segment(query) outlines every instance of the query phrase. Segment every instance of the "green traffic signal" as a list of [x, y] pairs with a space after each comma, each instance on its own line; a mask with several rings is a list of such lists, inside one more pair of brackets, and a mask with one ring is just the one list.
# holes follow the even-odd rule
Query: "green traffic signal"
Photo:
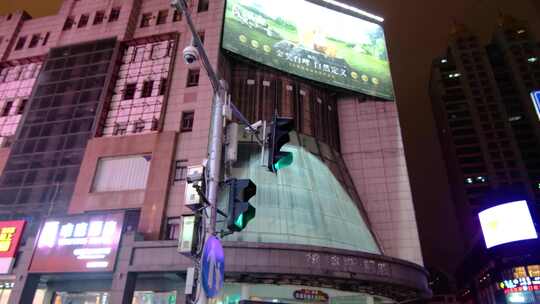
[[243, 230], [251, 220], [255, 217], [256, 209], [247, 201], [256, 194], [256, 186], [250, 179], [233, 179], [229, 181], [230, 188], [229, 195], [229, 203], [227, 224], [227, 228], [232, 231], [238, 232]]
[[289, 132], [293, 130], [294, 126], [294, 119], [274, 116], [270, 132], [268, 136], [269, 148], [268, 167], [271, 172], [275, 172], [292, 164], [293, 160], [293, 156], [291, 152], [285, 152], [280, 150], [290, 139]]
[[281, 169], [291, 165], [293, 161], [293, 154], [290, 152], [279, 152], [283, 154], [282, 155], [280, 159], [273, 165], [274, 169], [275, 173], [276, 172]]

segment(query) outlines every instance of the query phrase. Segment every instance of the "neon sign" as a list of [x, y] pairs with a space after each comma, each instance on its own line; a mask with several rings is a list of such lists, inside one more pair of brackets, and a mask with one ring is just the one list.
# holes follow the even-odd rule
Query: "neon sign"
[[499, 287], [503, 290], [505, 294], [528, 291], [540, 291], [540, 277], [521, 277], [511, 280], [505, 280], [499, 283]]
[[49, 219], [43, 225], [39, 235], [30, 271], [35, 272], [69, 272], [92, 271], [112, 271], [113, 269], [123, 224], [123, 213], [113, 213], [104, 215], [94, 215], [74, 216], [61, 219]]
[[19, 221], [6, 221], [0, 222], [0, 274], [5, 274], [10, 273], [14, 262], [14, 258], [16, 254], [22, 235], [25, 224], [24, 219]]

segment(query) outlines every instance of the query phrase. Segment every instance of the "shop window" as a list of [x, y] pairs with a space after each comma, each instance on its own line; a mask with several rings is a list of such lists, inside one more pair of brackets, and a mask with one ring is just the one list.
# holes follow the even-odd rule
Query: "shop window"
[[132, 156], [112, 157], [101, 158], [98, 162], [92, 189], [95, 192], [120, 191], [145, 189], [147, 181], [151, 160], [151, 155], [130, 155]]
[[188, 72], [187, 82], [186, 87], [191, 87], [198, 86], [199, 81], [200, 69], [189, 69]]
[[199, 0], [198, 5], [197, 12], [203, 12], [208, 11], [209, 7], [209, 0]]
[[27, 99], [23, 99], [23, 101], [22, 99], [17, 110], [17, 114], [19, 115], [23, 114], [26, 107], [28, 101]]
[[158, 12], [158, 14], [156, 22], [157, 25], [165, 24], [167, 19], [168, 14], [168, 10], [162, 10]]
[[89, 19], [89, 15], [88, 14], [84, 14], [80, 17], [77, 27], [80, 28], [85, 27], [88, 23]]
[[48, 41], [50, 34], [50, 32], [47, 32], [45, 35], [44, 39], [43, 40], [42, 45], [46, 45]]
[[95, 16], [94, 18], [93, 25], [97, 25], [103, 23], [103, 21], [105, 17], [105, 12], [101, 10], [99, 11], [97, 11]]
[[175, 9], [174, 8], [173, 18], [173, 22], [177, 22], [182, 20], [182, 13]]
[[159, 91], [159, 95], [165, 95], [167, 88], [167, 78], [161, 78], [160, 82]]
[[149, 97], [152, 95], [153, 83], [154, 83], [153, 80], [148, 80], [150, 81], [145, 81], [144, 80], [141, 94], [141, 98], [144, 98]]
[[513, 275], [514, 279], [525, 277], [527, 277], [527, 276], [526, 272], [525, 267], [515, 267], [513, 270]]
[[180, 131], [183, 132], [188, 132], [192, 131], [193, 127], [194, 119], [194, 112], [192, 111], [188, 112], [182, 112], [181, 129]]
[[68, 16], [66, 19], [62, 30], [64, 31], [69, 30], [73, 27], [74, 23], [74, 17], [72, 16]]
[[133, 99], [135, 94], [136, 87], [136, 83], [130, 83], [125, 85], [127, 86], [124, 88], [123, 97], [122, 99], [124, 100]]
[[28, 48], [33, 48], [37, 46], [39, 42], [40, 38], [40, 34], [36, 34], [32, 35]]
[[141, 19], [140, 26], [142, 28], [150, 26], [150, 21], [152, 17], [152, 14], [150, 13], [147, 13], [143, 14]]
[[121, 8], [119, 7], [115, 7], [111, 9], [110, 14], [108, 20], [108, 22], [114, 22], [118, 20], [120, 15]]
[[2, 117], [8, 116], [10, 112], [13, 105], [13, 101], [7, 101], [2, 109], [2, 111], [0, 115]]
[[26, 40], [26, 36], [22, 36], [21, 38], [20, 36], [16, 44], [15, 49], [15, 50], [19, 50], [23, 48], [25, 44]]
[[166, 234], [167, 232], [166, 239], [169, 240], [176, 240], [179, 238], [180, 226], [181, 221], [180, 217], [169, 217], [167, 220], [167, 225]]
[[186, 179], [187, 169], [187, 164], [188, 160], [186, 159], [182, 159], [184, 160], [179, 160], [175, 161], [175, 168], [173, 182], [178, 182], [183, 181]]

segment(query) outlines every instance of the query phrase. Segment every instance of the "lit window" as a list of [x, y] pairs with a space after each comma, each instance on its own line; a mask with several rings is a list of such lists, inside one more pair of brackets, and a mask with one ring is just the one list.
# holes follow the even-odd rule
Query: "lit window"
[[520, 29], [516, 32], [519, 34], [522, 34], [526, 32], [524, 29]]
[[475, 181], [471, 178], [466, 178], [465, 181], [467, 184], [471, 184]]
[[529, 276], [532, 277], [540, 277], [540, 265], [530, 265], [526, 268], [528, 268]]
[[476, 181], [480, 183], [485, 183], [487, 180], [487, 178], [483, 176], [478, 176], [477, 178], [476, 176]]
[[442, 58], [441, 63], [443, 63], [443, 64], [448, 62], [448, 60], [447, 59], [443, 59]]
[[539, 60], [538, 59], [537, 57], [530, 57], [529, 59], [528, 57], [528, 62], [533, 63]]

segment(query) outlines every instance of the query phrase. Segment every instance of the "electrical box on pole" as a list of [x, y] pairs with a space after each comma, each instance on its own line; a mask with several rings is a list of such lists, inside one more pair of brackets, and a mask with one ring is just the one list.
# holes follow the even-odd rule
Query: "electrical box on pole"
[[182, 218], [182, 223], [180, 233], [178, 240], [178, 252], [184, 255], [189, 256], [196, 256], [199, 238], [200, 216], [196, 215], [184, 215]]

